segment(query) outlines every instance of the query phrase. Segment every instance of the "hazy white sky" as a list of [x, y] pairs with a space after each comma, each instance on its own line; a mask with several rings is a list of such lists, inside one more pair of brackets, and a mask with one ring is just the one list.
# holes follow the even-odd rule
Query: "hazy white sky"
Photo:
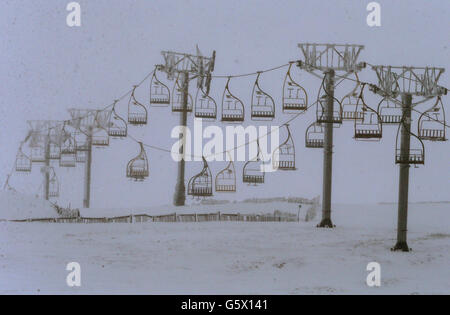
[[[0, 178], [2, 182], [12, 168], [18, 144], [26, 132], [26, 119], [68, 119], [67, 109], [73, 107], [101, 108], [109, 104], [152, 71], [155, 64], [162, 62], [161, 50], [194, 52], [197, 43], [205, 55], [217, 50], [216, 74], [237, 74], [267, 69], [302, 57], [296, 44], [303, 42], [355, 43], [366, 45], [360, 59], [375, 64], [434, 66], [450, 68], [449, 28], [450, 1], [446, 0], [416, 1], [379, 1], [382, 9], [382, 27], [372, 29], [366, 25], [366, 6], [370, 1], [355, 0], [329, 1], [307, 0], [285, 1], [219, 1], [99, 0], [79, 1], [82, 9], [82, 27], [70, 29], [66, 24], [66, 0], [26, 0], [20, 1], [1, 1], [0, 6], [0, 74], [2, 78], [0, 88]], [[335, 131], [333, 202], [359, 202], [396, 201], [398, 191], [398, 168], [394, 163], [396, 127], [386, 127], [383, 140], [378, 143], [362, 143], [353, 141], [353, 124], [348, 123]], [[176, 166], [167, 153], [148, 149], [151, 176], [145, 183], [130, 183], [125, 177], [125, 165], [138, 151], [137, 144], [130, 140], [112, 141], [110, 148], [94, 151], [92, 205], [98, 207], [151, 205], [171, 203], [175, 184]], [[313, 110], [298, 118], [291, 125], [297, 151], [297, 172], [268, 174], [264, 185], [257, 188], [238, 183], [239, 193], [232, 195], [216, 195], [221, 199], [238, 199], [254, 197], [290, 195], [310, 197], [321, 194], [322, 183], [322, 150], [304, 149], [304, 131], [314, 118], [315, 114]], [[426, 143], [426, 165], [417, 169], [411, 168], [410, 200], [449, 200], [450, 147], [447, 143]], [[179, 120], [167, 109], [150, 109], [149, 125], [140, 129], [131, 127], [131, 134], [149, 144], [170, 148], [174, 141], [169, 133]], [[62, 183], [62, 202], [80, 206], [82, 201], [82, 182], [83, 168], [73, 170], [56, 169]], [[261, 76], [260, 83], [279, 103], [285, 69]], [[10, 183], [20, 190], [35, 193], [42, 180], [37, 166], [31, 176], [14, 175]], [[306, 87], [313, 102], [321, 81], [309, 74], [296, 69], [294, 77]], [[254, 77], [232, 81], [233, 92], [249, 104]], [[213, 81], [211, 95], [220, 103], [226, 81], [219, 79]], [[148, 80], [137, 92], [137, 98], [148, 104]], [[200, 163], [188, 163], [187, 180], [202, 168]], [[340, 98], [353, 87], [349, 82], [337, 87], [336, 93]], [[362, 80], [376, 82], [370, 68], [361, 73]], [[447, 71], [442, 78], [440, 84], [450, 88], [450, 77]], [[225, 163], [215, 163], [210, 166], [214, 174], [225, 167]], [[290, 118], [279, 114], [273, 125], [279, 125]], [[118, 112], [126, 115], [127, 101], [118, 105]], [[378, 96], [368, 95], [368, 101], [377, 105]], [[417, 109], [425, 110], [431, 104], [422, 104]], [[243, 164], [237, 164], [239, 179]], [[447, 107], [450, 100], [448, 95], [443, 99]]]

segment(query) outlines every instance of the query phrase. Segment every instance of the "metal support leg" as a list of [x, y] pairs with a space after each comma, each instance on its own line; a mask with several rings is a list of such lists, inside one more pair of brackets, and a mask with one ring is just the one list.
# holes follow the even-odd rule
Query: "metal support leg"
[[85, 172], [84, 194], [83, 207], [86, 208], [90, 208], [91, 185], [91, 175], [92, 153], [92, 126], [89, 130], [87, 137], [87, 147], [88, 149], [86, 153]]
[[47, 138], [45, 142], [45, 163], [44, 182], [44, 196], [45, 200], [49, 200], [50, 180], [50, 173], [49, 175], [50, 167], [50, 140]]
[[327, 100], [324, 116], [327, 122], [324, 125], [324, 148], [323, 171], [323, 181], [322, 210], [322, 220], [318, 226], [322, 228], [333, 228], [334, 226], [331, 219], [331, 206], [332, 184], [332, 165], [333, 143], [333, 130], [334, 98], [334, 86], [335, 70], [328, 70], [325, 75], [325, 85]]
[[[410, 165], [408, 164], [400, 164], [399, 175], [399, 185], [398, 210], [397, 244], [391, 250], [398, 251], [409, 252], [410, 250], [407, 243], [407, 227], [408, 205], [409, 174]], [[400, 152], [401, 156], [409, 156], [410, 152], [410, 139], [411, 117], [411, 112], [412, 96], [409, 94], [404, 94], [402, 97], [403, 122], [401, 126], [401, 143]]]
[[[174, 203], [175, 206], [184, 206], [186, 198], [185, 177], [185, 163], [186, 137], [186, 133], [184, 133], [181, 144], [180, 150], [180, 154], [182, 154], [182, 159], [178, 163], [178, 172], [177, 183], [175, 188]], [[183, 109], [181, 113], [180, 125], [186, 128], [187, 124], [187, 113], [189, 81], [189, 72], [182, 72], [183, 84], [183, 96], [182, 100], [183, 104]]]

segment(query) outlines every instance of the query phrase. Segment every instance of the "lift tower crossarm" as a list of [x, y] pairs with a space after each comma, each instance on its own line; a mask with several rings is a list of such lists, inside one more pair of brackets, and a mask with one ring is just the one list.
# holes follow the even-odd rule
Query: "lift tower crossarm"
[[[214, 70], [216, 53], [214, 50], [211, 57], [203, 57], [197, 46], [197, 54], [195, 55], [183, 53], [179, 53], [170, 51], [162, 51], [161, 53], [163, 56], [165, 63], [164, 65], [158, 65], [157, 67], [159, 70], [167, 73], [169, 79], [173, 80], [177, 74], [184, 73], [193, 74], [193, 77], [189, 78], [189, 80], [197, 78], [197, 87], [205, 90], [207, 95], [209, 94], [211, 74]], [[206, 76], [206, 84], [204, 81]]]
[[301, 43], [297, 45], [302, 51], [305, 59], [303, 68], [311, 73], [314, 70], [319, 70], [324, 71], [332, 69], [336, 71], [343, 71], [349, 73], [360, 71], [363, 64], [359, 64], [357, 63], [360, 53], [364, 47], [363, 45], [345, 44], [328, 44], [306, 43]]
[[447, 94], [447, 89], [438, 85], [438, 81], [440, 77], [445, 70], [444, 68], [426, 67], [398, 66], [392, 66], [378, 65], [371, 68], [376, 72], [378, 80], [378, 87], [372, 90], [376, 93], [385, 96], [396, 98], [398, 95], [407, 94], [429, 98], [435, 97]]

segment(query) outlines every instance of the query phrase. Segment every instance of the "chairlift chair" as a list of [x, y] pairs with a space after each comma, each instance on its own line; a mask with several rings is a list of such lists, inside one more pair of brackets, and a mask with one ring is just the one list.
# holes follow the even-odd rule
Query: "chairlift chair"
[[283, 89], [283, 97], [282, 95], [283, 103], [283, 112], [288, 113], [297, 113], [300, 111], [306, 111], [308, 108], [308, 98], [306, 90], [304, 88], [294, 81], [291, 75], [291, 70], [293, 63], [290, 63], [284, 82]]
[[57, 126], [59, 127], [52, 128], [49, 132], [47, 141], [49, 141], [48, 156], [49, 160], [59, 160], [60, 158], [61, 150], [60, 146], [61, 142], [61, 140], [64, 136], [64, 126]]
[[251, 113], [251, 120], [273, 120], [275, 117], [275, 103], [272, 97], [261, 89], [259, 85], [259, 78], [261, 73], [258, 73], [254, 86], [252, 94]]
[[49, 159], [52, 160], [59, 160], [61, 152], [60, 147], [58, 143], [50, 142], [49, 147]]
[[390, 101], [388, 97], [384, 97], [380, 102], [378, 106], [377, 112], [378, 112], [381, 118], [381, 122], [385, 125], [387, 125], [400, 124], [402, 120], [402, 108], [396, 104], [395, 103], [395, 102]]
[[75, 167], [76, 165], [76, 153], [77, 149], [74, 138], [72, 136], [68, 136], [61, 144], [61, 150], [60, 161], [59, 163], [60, 167], [71, 168]]
[[[324, 87], [324, 81], [323, 81], [318, 93], [317, 101], [316, 114], [316, 121], [319, 123], [331, 123], [339, 125], [342, 124], [343, 118], [343, 110], [342, 103], [337, 99], [333, 95], [334, 102], [335, 102], [333, 111], [329, 113], [328, 109], [328, 93]], [[321, 90], [325, 93], [321, 95]], [[338, 107], [336, 110], [336, 104]]]
[[212, 186], [212, 176], [207, 161], [203, 156], [203, 167], [202, 171], [198, 174], [191, 178], [188, 184], [188, 195], [195, 197], [209, 197], [213, 195]]
[[379, 140], [382, 138], [382, 127], [381, 120], [377, 112], [372, 112], [369, 110], [365, 110], [364, 115], [362, 122], [355, 121], [355, 130], [354, 138], [358, 140], [368, 140], [372, 139]]
[[288, 136], [286, 140], [274, 151], [272, 159], [272, 164], [274, 169], [285, 170], [296, 170], [295, 159], [295, 147], [293, 139], [288, 125], [286, 125], [287, 133], [288, 131]]
[[243, 102], [232, 94], [229, 89], [229, 83], [231, 78], [228, 78], [224, 91], [222, 101], [222, 122], [243, 122], [245, 118], [245, 111]]
[[343, 118], [342, 116], [343, 121], [352, 121], [356, 120], [360, 121], [364, 118], [364, 114], [362, 111], [358, 111], [356, 110], [357, 102], [353, 97], [354, 96], [347, 96], [342, 100], [343, 112]]
[[246, 183], [255, 185], [259, 184], [263, 184], [265, 180], [265, 174], [264, 167], [263, 163], [261, 159], [261, 151], [259, 145], [259, 140], [257, 143], [258, 149], [258, 153], [256, 157], [252, 160], [248, 161], [244, 166], [243, 171], [243, 182]]
[[60, 195], [60, 190], [58, 178], [57, 179], [56, 173], [53, 167], [51, 167], [49, 171], [50, 171], [49, 188], [48, 194], [50, 198], [58, 198]]
[[128, 121], [131, 125], [140, 126], [145, 125], [147, 124], [148, 116], [148, 112], [145, 106], [137, 101], [135, 97], [135, 91], [137, 87], [135, 84], [129, 100], [128, 109]]
[[127, 136], [127, 125], [126, 121], [117, 114], [115, 110], [115, 106], [118, 101], [116, 100], [113, 106], [110, 117], [108, 127], [108, 135], [114, 138], [123, 138]]
[[87, 158], [86, 153], [86, 151], [78, 151], [77, 149], [76, 154], [76, 162], [79, 163], [85, 163]]
[[316, 122], [314, 122], [307, 128], [305, 138], [305, 144], [306, 148], [323, 148], [324, 146], [324, 129], [322, 125]]
[[92, 138], [92, 145], [98, 147], [104, 147], [109, 146], [109, 138], [108, 127], [112, 113], [112, 110], [104, 110], [102, 111], [98, 111], [95, 117], [96, 127], [95, 129], [94, 127], [91, 134]]
[[153, 74], [150, 86], [150, 104], [153, 106], [157, 107], [166, 106], [170, 105], [170, 91], [168, 87], [160, 81], [158, 79], [156, 75], [156, 69]]
[[339, 106], [337, 110], [335, 109], [330, 113], [328, 113], [327, 107], [327, 103], [328, 99], [327, 99], [326, 95], [322, 95], [318, 100], [317, 102], [316, 115], [317, 119], [316, 122], [319, 123], [331, 123], [339, 125], [342, 124], [343, 120], [343, 113], [342, 104], [336, 98], [335, 100], [338, 106]]
[[360, 94], [358, 98], [357, 106], [354, 113], [363, 113], [363, 118], [361, 121], [356, 119], [354, 120], [355, 124], [355, 130], [354, 138], [357, 140], [380, 140], [382, 137], [382, 125], [381, 118], [377, 111], [368, 106], [365, 102], [363, 92], [364, 92], [365, 84], [363, 84]]
[[[406, 164], [419, 165], [423, 165], [425, 161], [425, 149], [424, 144], [420, 138], [409, 130], [406, 125], [402, 120], [398, 128], [396, 142], [396, 164]], [[403, 127], [407, 133], [408, 132], [411, 137], [410, 143], [409, 150], [406, 154], [402, 154], [401, 147], [401, 131]]]
[[94, 130], [92, 136], [92, 145], [98, 147], [104, 147], [109, 146], [109, 136], [107, 131], [101, 128], [98, 128]]
[[29, 143], [29, 147], [32, 148], [37, 148], [41, 146], [44, 141], [44, 136], [41, 134], [37, 132], [31, 132]]
[[16, 156], [15, 164], [15, 168], [16, 172], [28, 173], [32, 171], [32, 161], [30, 157], [23, 152], [23, 150], [22, 145], [21, 145]]
[[148, 159], [143, 145], [140, 141], [139, 143], [140, 147], [140, 151], [139, 155], [130, 161], [127, 165], [127, 173], [126, 171], [127, 178], [133, 179], [136, 181], [142, 181], [149, 176], [149, 170]]
[[75, 132], [73, 138], [75, 145], [77, 153], [79, 151], [84, 152], [89, 151], [89, 146], [88, 142], [87, 135], [81, 132]]
[[215, 188], [216, 192], [236, 192], [236, 173], [234, 164], [230, 154], [230, 161], [226, 168], [219, 172], [216, 177], [215, 182]]
[[217, 116], [217, 105], [214, 99], [205, 93], [202, 87], [200, 87], [197, 92], [196, 98], [194, 115], [198, 118], [215, 120]]
[[32, 147], [31, 150], [31, 159], [33, 163], [42, 163], [46, 162], [46, 155], [45, 144], [41, 143], [41, 145], [37, 147]]
[[342, 108], [342, 119], [345, 121], [351, 121], [356, 120], [360, 121], [364, 118], [364, 114], [362, 111], [362, 107], [358, 108], [358, 104], [361, 86], [357, 75], [355, 72], [357, 82], [353, 90], [348, 94], [341, 100]]
[[183, 89], [180, 82], [181, 78], [181, 75], [178, 75], [173, 88], [172, 99], [172, 112], [182, 112], [185, 110], [188, 112], [192, 112], [193, 108], [193, 101], [192, 96], [188, 93], [187, 107], [184, 110], [183, 101]]
[[438, 96], [436, 102], [433, 107], [429, 109], [420, 115], [418, 122], [418, 136], [421, 140], [434, 141], [446, 141], [446, 124], [444, 107], [440, 96]]

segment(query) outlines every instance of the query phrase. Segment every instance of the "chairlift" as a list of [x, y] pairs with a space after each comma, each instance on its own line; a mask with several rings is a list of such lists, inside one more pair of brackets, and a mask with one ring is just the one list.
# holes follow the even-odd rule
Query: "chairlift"
[[42, 163], [46, 162], [46, 153], [45, 144], [41, 144], [40, 146], [32, 147], [31, 150], [31, 159], [33, 163]]
[[136, 181], [142, 181], [149, 176], [149, 172], [148, 159], [143, 145], [140, 141], [139, 143], [140, 147], [140, 151], [139, 155], [130, 161], [127, 165], [127, 178], [133, 179]]
[[86, 151], [78, 151], [77, 149], [76, 154], [76, 162], [79, 163], [86, 163], [87, 157]]
[[133, 88], [129, 101], [128, 108], [128, 122], [133, 125], [140, 126], [145, 125], [147, 124], [148, 116], [148, 112], [145, 106], [137, 101], [135, 97], [135, 91], [137, 87], [136, 84]]
[[96, 127], [91, 131], [92, 141], [92, 145], [98, 147], [104, 147], [109, 146], [109, 138], [108, 127], [111, 115], [112, 115], [112, 110], [101, 110], [103, 111], [98, 111], [95, 117]]
[[215, 120], [217, 116], [217, 105], [214, 99], [205, 93], [202, 87], [200, 87], [197, 92], [196, 98], [194, 115], [198, 118], [209, 119]]
[[231, 78], [228, 78], [224, 91], [222, 101], [222, 122], [243, 122], [245, 117], [245, 111], [243, 102], [232, 94], [229, 89], [229, 83]]
[[56, 173], [53, 167], [52, 166], [49, 170], [50, 172], [49, 187], [48, 196], [51, 198], [58, 198], [60, 195], [60, 190], [58, 178], [57, 179]]
[[229, 158], [230, 156], [230, 161], [226, 168], [219, 172], [216, 177], [215, 182], [215, 188], [216, 192], [236, 192], [236, 173], [234, 164], [230, 154], [228, 152]]
[[249, 185], [254, 184], [255, 186], [258, 184], [263, 184], [265, 179], [265, 174], [264, 167], [263, 163], [261, 159], [261, 152], [259, 144], [259, 141], [257, 141], [258, 153], [256, 157], [252, 160], [248, 161], [244, 166], [243, 171], [243, 181], [244, 183], [248, 183]]
[[70, 135], [69, 136], [65, 138], [61, 144], [61, 150], [60, 161], [59, 163], [60, 167], [71, 168], [75, 167], [76, 165], [76, 154], [77, 148], [75, 143], [75, 139]]
[[183, 88], [181, 85], [181, 74], [179, 74], [176, 80], [173, 89], [172, 98], [172, 112], [182, 112], [185, 110], [188, 112], [192, 112], [193, 108], [193, 101], [192, 96], [188, 93], [187, 105], [186, 109], [184, 109], [183, 100]]
[[59, 160], [60, 158], [60, 148], [59, 144], [51, 142], [49, 144], [49, 151], [48, 156], [50, 160]]
[[358, 76], [355, 72], [356, 80], [357, 80], [356, 85], [352, 91], [344, 97], [341, 101], [342, 107], [342, 119], [345, 121], [351, 121], [356, 120], [360, 121], [364, 118], [364, 114], [361, 106], [358, 111], [358, 106], [359, 96], [361, 92], [361, 84], [359, 80]]
[[32, 131], [30, 135], [29, 146], [31, 148], [38, 148], [42, 146], [44, 144], [45, 140], [45, 136], [40, 133], [36, 131]]
[[[333, 95], [334, 102], [338, 104], [338, 109], [335, 108], [336, 104], [334, 104], [334, 108], [332, 112], [328, 112], [328, 93], [324, 86], [324, 80], [323, 80], [318, 94], [316, 112], [317, 119], [315, 120], [319, 123], [330, 123], [339, 125], [342, 124], [343, 118], [343, 112], [342, 103], [337, 99]], [[321, 90], [325, 93], [321, 95]]]
[[324, 129], [322, 125], [316, 122], [314, 122], [306, 129], [305, 144], [306, 148], [323, 148], [324, 146]]
[[[423, 165], [425, 160], [425, 149], [424, 144], [421, 139], [407, 128], [406, 123], [402, 121], [398, 128], [396, 142], [396, 164], [404, 164]], [[403, 132], [409, 133], [411, 137], [410, 140], [409, 150], [406, 154], [402, 154], [401, 147], [401, 138]]]
[[97, 129], [93, 131], [92, 138], [92, 145], [98, 147], [104, 147], [109, 146], [109, 136], [107, 131], [103, 129]]
[[421, 114], [418, 123], [418, 135], [421, 140], [436, 141], [446, 141], [446, 124], [444, 107], [440, 96], [438, 96], [436, 102], [433, 107]]
[[274, 151], [272, 158], [272, 164], [274, 169], [285, 170], [296, 170], [295, 160], [295, 147], [293, 139], [288, 124], [285, 124], [288, 135], [287, 139]]
[[296, 113], [300, 111], [306, 111], [308, 108], [308, 96], [306, 91], [304, 88], [294, 81], [291, 75], [291, 70], [293, 63], [290, 63], [284, 82], [283, 89], [283, 97], [282, 95], [283, 103], [283, 112], [288, 113]]
[[108, 135], [114, 138], [123, 138], [127, 136], [127, 125], [126, 121], [117, 114], [115, 110], [115, 105], [118, 103], [117, 99], [114, 103], [109, 120], [108, 127]]
[[91, 132], [92, 144], [93, 146], [100, 147], [104, 147], [109, 146], [109, 135], [107, 129], [109, 119], [111, 111], [101, 111], [96, 114], [95, 120], [97, 125], [97, 128], [93, 128]]
[[251, 120], [273, 120], [275, 117], [275, 103], [272, 97], [261, 89], [259, 85], [259, 79], [261, 72], [259, 72], [256, 79], [253, 90], [252, 94], [251, 113]]
[[188, 184], [188, 195], [195, 197], [209, 197], [213, 195], [212, 186], [212, 176], [207, 161], [203, 156], [203, 167], [202, 171], [198, 174], [191, 178]]
[[61, 141], [64, 135], [64, 127], [58, 126], [59, 127], [51, 128], [49, 131], [48, 137], [47, 141], [49, 142], [48, 153], [48, 158], [51, 160], [58, 160], [60, 159], [61, 149], [60, 147]]
[[153, 106], [157, 107], [166, 106], [170, 105], [170, 91], [168, 87], [160, 81], [158, 79], [156, 75], [156, 69], [153, 74], [153, 75], [150, 86], [150, 104]]
[[391, 102], [387, 96], [380, 101], [377, 111], [378, 112], [381, 118], [381, 122], [385, 125], [399, 124], [402, 120], [402, 108], [392, 101]]
[[365, 84], [363, 84], [358, 99], [357, 106], [355, 110], [355, 117], [357, 113], [363, 113], [363, 118], [361, 121], [356, 119], [354, 120], [355, 124], [355, 133], [354, 138], [357, 140], [380, 140], [382, 137], [382, 125], [381, 118], [377, 111], [368, 106], [365, 102], [363, 92], [364, 92]]
[[15, 168], [16, 172], [28, 173], [31, 172], [32, 168], [32, 161], [30, 157], [23, 152], [23, 148], [22, 145], [21, 145], [16, 156], [15, 164]]

